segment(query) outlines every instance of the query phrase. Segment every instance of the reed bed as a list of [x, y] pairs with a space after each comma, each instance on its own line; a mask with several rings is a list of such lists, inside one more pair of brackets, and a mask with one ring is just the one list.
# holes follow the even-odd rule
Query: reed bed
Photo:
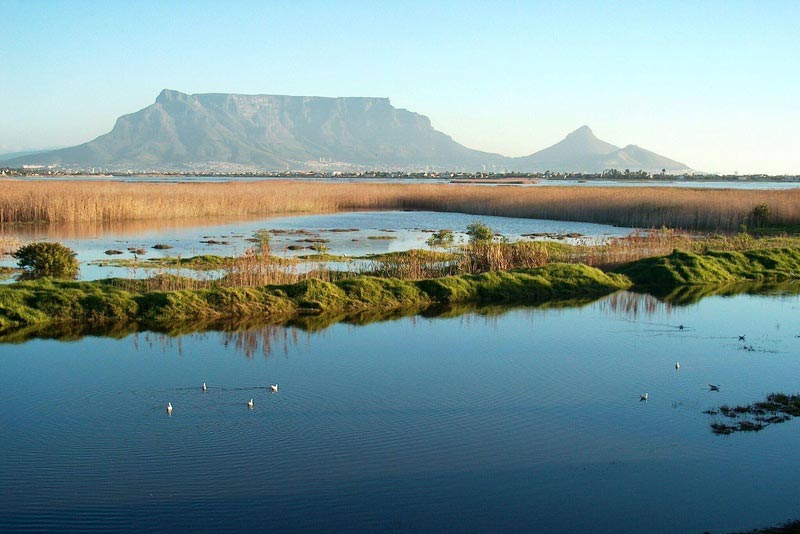
[[297, 213], [320, 213], [353, 210], [409, 209], [600, 223], [641, 228], [666, 227], [695, 230], [736, 231], [743, 225], [754, 225], [753, 213], [758, 206], [767, 206], [767, 214], [757, 224], [800, 226], [800, 189], [776, 191], [720, 189], [592, 187], [487, 187], [440, 184], [311, 183], [290, 181], [169, 184], [102, 182], [31, 182], [4, 180], [0, 200], [0, 224], [38, 222], [57, 224], [149, 220], [164, 220], [258, 216]]

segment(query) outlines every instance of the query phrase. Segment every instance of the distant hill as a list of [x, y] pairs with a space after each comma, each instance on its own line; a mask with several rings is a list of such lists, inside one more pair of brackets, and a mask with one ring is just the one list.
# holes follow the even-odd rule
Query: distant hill
[[25, 150], [21, 150], [10, 152], [0, 152], [0, 161], [13, 159], [15, 158], [48, 152], [55, 150], [57, 149], [53, 147], [47, 148], [33, 149]]
[[690, 167], [684, 164], [633, 145], [620, 148], [597, 138], [588, 126], [584, 126], [567, 135], [564, 140], [527, 157], [517, 158], [516, 166], [531, 172], [542, 171], [579, 172], [601, 172], [606, 169], [631, 170], [644, 170], [650, 172], [659, 172], [663, 169], [672, 173], [692, 172]]
[[687, 166], [631, 145], [622, 149], [597, 139], [588, 127], [582, 127], [557, 144], [526, 157], [514, 158], [467, 148], [433, 127], [426, 116], [393, 107], [388, 98], [334, 98], [272, 95], [204, 94], [191, 95], [164, 89], [153, 104], [139, 111], [119, 118], [111, 132], [78, 146], [37, 154], [6, 159], [5, 165], [41, 164], [77, 168], [99, 167], [109, 169], [156, 170], [262, 170], [315, 169], [338, 170], [376, 169], [420, 170], [428, 168], [440, 170], [582, 171], [595, 172], [614, 167], [621, 169], [680, 172], [690, 170]]

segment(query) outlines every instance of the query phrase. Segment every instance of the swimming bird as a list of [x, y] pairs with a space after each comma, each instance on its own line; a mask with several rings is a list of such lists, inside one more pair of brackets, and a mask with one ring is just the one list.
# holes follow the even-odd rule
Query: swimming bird
[[680, 362], [676, 362], [675, 367], [676, 370], [679, 370], [681, 366], [680, 367]]
[[252, 398], [248, 401], [247, 406], [248, 404], [248, 408], [252, 409], [254, 406], [254, 400]]
[[167, 413], [171, 414], [171, 413], [173, 409], [173, 405], [172, 407], [171, 402], [168, 402], [166, 410], [167, 410]]
[[278, 384], [274, 384], [270, 386], [271, 392], [278, 392]]
[[739, 335], [738, 337], [739, 341], [745, 341], [745, 335]]
[[205, 392], [207, 391], [207, 386], [205, 382], [202, 385], [202, 391]]
[[710, 391], [720, 391], [720, 386], [718, 385], [709, 384]]
[[644, 401], [647, 402], [649, 398], [649, 393], [643, 393], [645, 394], [640, 394], [640, 401]]

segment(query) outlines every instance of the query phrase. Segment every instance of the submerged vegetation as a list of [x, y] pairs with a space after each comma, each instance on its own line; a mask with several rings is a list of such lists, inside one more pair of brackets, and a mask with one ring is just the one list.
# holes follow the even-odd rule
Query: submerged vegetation
[[747, 405], [741, 405], [733, 406], [723, 405], [716, 409], [706, 410], [706, 414], [724, 416], [728, 422], [716, 421], [710, 424], [712, 432], [721, 435], [728, 435], [738, 432], [757, 432], [770, 425], [788, 421], [794, 417], [800, 416], [800, 395], [796, 394], [790, 395], [783, 393], [772, 393], [767, 396], [766, 400]]

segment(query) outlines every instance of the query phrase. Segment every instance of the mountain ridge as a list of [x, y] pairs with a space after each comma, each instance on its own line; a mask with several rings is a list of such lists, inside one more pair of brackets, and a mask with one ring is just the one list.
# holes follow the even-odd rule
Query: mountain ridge
[[111, 131], [81, 145], [4, 161], [6, 165], [41, 164], [83, 168], [88, 167], [143, 170], [190, 170], [235, 167], [263, 170], [308, 169], [352, 170], [363, 169], [419, 170], [426, 169], [475, 171], [480, 170], [599, 172], [619, 163], [632, 170], [690, 172], [689, 166], [632, 145], [621, 148], [598, 139], [587, 125], [580, 127], [558, 143], [525, 157], [511, 157], [467, 148], [433, 127], [427, 116], [392, 106], [389, 97], [326, 97], [216, 93], [190, 94], [164, 88], [152, 104], [138, 111], [120, 116]]

